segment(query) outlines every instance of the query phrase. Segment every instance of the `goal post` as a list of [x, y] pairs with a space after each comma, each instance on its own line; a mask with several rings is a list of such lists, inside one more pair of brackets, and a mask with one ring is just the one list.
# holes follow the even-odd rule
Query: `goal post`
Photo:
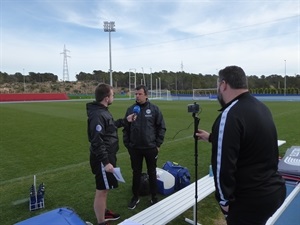
[[202, 89], [193, 89], [193, 100], [198, 100], [205, 99], [209, 98], [208, 99], [216, 98], [217, 96], [217, 88], [206, 88]]
[[148, 91], [148, 97], [151, 99], [168, 100], [172, 100], [171, 92], [168, 90], [162, 90], [158, 89], [156, 90], [152, 90]]
[[[163, 90], [157, 89], [158, 90], [153, 89], [155, 90], [148, 90], [148, 97], [149, 99], [162, 100], [168, 100], [168, 101], [172, 100], [171, 91], [167, 90]], [[135, 89], [133, 92], [133, 90], [129, 92], [128, 95], [130, 99], [134, 99], [135, 97]]]

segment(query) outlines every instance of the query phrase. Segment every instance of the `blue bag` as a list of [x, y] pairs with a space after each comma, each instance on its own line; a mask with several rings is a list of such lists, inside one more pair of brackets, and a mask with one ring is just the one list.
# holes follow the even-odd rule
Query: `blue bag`
[[14, 225], [86, 225], [87, 223], [80, 218], [73, 209], [68, 208], [64, 207], [65, 208], [58, 208], [53, 210], [33, 217], [17, 223]]
[[191, 183], [190, 180], [191, 177], [188, 169], [187, 168], [182, 166], [175, 162], [167, 161], [163, 166], [162, 170], [163, 169], [167, 171], [172, 174], [175, 178], [175, 191], [177, 191], [187, 186]]

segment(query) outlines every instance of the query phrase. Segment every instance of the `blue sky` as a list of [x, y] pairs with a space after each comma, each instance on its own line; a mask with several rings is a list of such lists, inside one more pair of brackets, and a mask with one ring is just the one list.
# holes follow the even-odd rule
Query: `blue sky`
[[176, 72], [183, 70], [189, 73], [216, 74], [218, 70], [228, 65], [237, 65], [243, 67], [247, 75], [267, 75], [276, 74], [293, 76], [300, 73], [300, 0], [237, 0], [233, 1], [225, 0], [78, 0], [1, 0], [0, 7], [0, 32], [0, 71], [12, 74], [19, 72], [26, 74], [30, 72], [49, 72], [57, 75], [63, 80], [63, 50], [65, 45], [69, 55], [68, 59], [69, 80], [75, 80], [75, 74], [81, 72], [91, 73], [95, 70], [109, 71], [109, 34], [103, 30], [103, 21], [115, 21], [116, 32], [111, 33], [112, 70], [125, 72], [133, 69], [141, 73], [157, 72], [163, 70]]

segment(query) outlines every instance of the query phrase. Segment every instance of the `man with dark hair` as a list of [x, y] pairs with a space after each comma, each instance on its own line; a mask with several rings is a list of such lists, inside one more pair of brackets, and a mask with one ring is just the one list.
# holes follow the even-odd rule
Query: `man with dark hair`
[[213, 171], [216, 190], [215, 195], [221, 209], [225, 216], [228, 225], [264, 225], [273, 214], [281, 205], [285, 199], [286, 193], [285, 182], [278, 172], [278, 158], [277, 131], [270, 110], [261, 102], [251, 95], [248, 90], [247, 78], [243, 69], [237, 66], [229, 66], [219, 71], [218, 85], [218, 99], [221, 106], [220, 113], [213, 125], [211, 133], [199, 129], [196, 134], [199, 140], [204, 140], [212, 143], [212, 153], [211, 162]]
[[156, 174], [157, 160], [159, 149], [163, 142], [166, 130], [165, 124], [162, 113], [157, 106], [151, 103], [148, 99], [148, 93], [147, 88], [143, 85], [136, 87], [136, 103], [128, 108], [125, 117], [133, 113], [135, 106], [140, 109], [133, 118], [133, 122], [124, 127], [123, 132], [123, 140], [124, 144], [128, 150], [130, 156], [132, 171], [133, 169], [132, 188], [133, 197], [128, 205], [128, 209], [134, 209], [139, 202], [139, 191], [142, 172], [143, 160], [145, 157], [149, 179], [151, 198], [149, 203], [154, 204], [158, 201], [156, 197], [157, 189], [157, 179]]
[[86, 105], [87, 114], [88, 118], [87, 123], [88, 127], [87, 131], [90, 144], [90, 164], [93, 174], [95, 174], [96, 190], [94, 202], [94, 211], [99, 225], [105, 225], [107, 220], [116, 220], [120, 218], [120, 215], [107, 210], [106, 203], [108, 190], [118, 188], [118, 182], [113, 173], [117, 161], [116, 154], [119, 148], [118, 139], [117, 128], [122, 127], [129, 122], [132, 122], [133, 115], [129, 115], [127, 119], [119, 119], [115, 122], [111, 114], [108, 110], [108, 106], [111, 105], [114, 99], [114, 94], [113, 89], [109, 84], [100, 83], [95, 90], [95, 97], [96, 101], [88, 103]]

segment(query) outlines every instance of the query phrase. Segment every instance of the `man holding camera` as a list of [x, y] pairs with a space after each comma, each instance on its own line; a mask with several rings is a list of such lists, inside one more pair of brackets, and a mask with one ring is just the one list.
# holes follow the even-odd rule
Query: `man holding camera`
[[196, 134], [199, 140], [204, 140], [212, 143], [212, 155], [211, 160], [213, 171], [216, 190], [215, 195], [222, 211], [225, 216], [228, 225], [264, 225], [267, 221], [280, 206], [284, 201], [286, 194], [285, 182], [278, 172], [278, 158], [277, 131], [270, 111], [265, 105], [250, 94], [248, 90], [247, 78], [243, 69], [237, 66], [229, 66], [219, 71], [218, 84], [218, 99], [221, 106], [220, 113], [213, 125], [211, 133], [199, 129]]

